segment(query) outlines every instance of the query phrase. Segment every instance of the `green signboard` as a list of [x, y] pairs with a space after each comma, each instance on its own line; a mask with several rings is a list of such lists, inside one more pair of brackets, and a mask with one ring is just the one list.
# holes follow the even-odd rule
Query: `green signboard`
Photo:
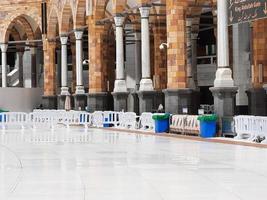
[[258, 19], [267, 17], [267, 0], [228, 0], [228, 20], [230, 25], [233, 24], [246, 22], [251, 21]]

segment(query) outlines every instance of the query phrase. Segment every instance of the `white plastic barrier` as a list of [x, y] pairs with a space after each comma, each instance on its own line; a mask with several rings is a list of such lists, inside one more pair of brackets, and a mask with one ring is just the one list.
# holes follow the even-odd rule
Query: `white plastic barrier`
[[115, 127], [117, 127], [119, 125], [120, 121], [120, 117], [122, 114], [122, 112], [105, 111], [104, 111], [103, 114], [103, 122], [106, 124], [110, 124], [114, 126]]
[[136, 129], [137, 127], [137, 117], [136, 113], [132, 112], [127, 112], [120, 114], [119, 121], [119, 126], [117, 127], [121, 128], [132, 129]]
[[200, 124], [198, 120], [197, 121], [198, 116], [196, 115], [173, 115], [172, 118], [170, 127], [170, 131], [172, 132], [176, 132], [184, 134], [199, 134], [200, 132]]
[[32, 126], [34, 128], [40, 127], [44, 127], [54, 129], [54, 127], [58, 122], [57, 118], [55, 117], [53, 113], [43, 112], [32, 112], [34, 113], [30, 113], [28, 119], [28, 124]]
[[155, 126], [154, 123], [155, 125], [155, 123], [152, 117], [153, 117], [153, 114], [151, 113], [145, 112], [143, 113], [142, 113], [139, 119], [139, 123], [138, 128], [144, 130], [154, 130]]
[[92, 122], [92, 125], [95, 127], [103, 127], [104, 116], [102, 111], [95, 111], [92, 115], [92, 120], [91, 118]]
[[193, 134], [197, 134], [197, 136], [200, 132], [200, 124], [198, 120], [197, 121], [198, 116], [196, 115], [188, 115], [186, 118], [186, 120], [184, 130], [185, 133]]
[[19, 112], [8, 112], [4, 113], [1, 113], [0, 116], [1, 125], [2, 129], [6, 129], [6, 126], [11, 125], [17, 125], [21, 126], [22, 130], [23, 128], [24, 130], [26, 123], [27, 125], [28, 117], [27, 113]]
[[236, 139], [247, 139], [252, 141], [253, 140], [258, 136], [267, 138], [267, 117], [251, 116], [236, 116], [235, 118], [234, 116], [235, 127], [235, 131], [237, 134]]
[[171, 132], [175, 132], [184, 133], [185, 124], [186, 116], [187, 115], [173, 115], [171, 120], [170, 129]]
[[65, 124], [69, 129], [70, 125], [85, 125], [83, 126], [87, 129], [91, 124], [91, 115], [89, 113], [78, 111], [71, 111], [63, 114], [63, 116], [62, 117], [60, 113], [59, 115], [60, 116], [56, 119], [57, 123], [61, 123]]

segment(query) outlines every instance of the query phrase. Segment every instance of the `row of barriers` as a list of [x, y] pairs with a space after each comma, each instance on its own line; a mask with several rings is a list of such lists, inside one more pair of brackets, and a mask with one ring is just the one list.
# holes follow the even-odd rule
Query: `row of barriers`
[[105, 125], [121, 128], [128, 129], [140, 129], [144, 130], [153, 131], [155, 127], [154, 128], [154, 123], [152, 118], [153, 114], [151, 113], [144, 113], [140, 116], [138, 116], [133, 112], [129, 112], [97, 111], [93, 113], [89, 113], [81, 111], [50, 110], [35, 110], [30, 113], [16, 112], [12, 112], [0, 113], [0, 125], [2, 129], [6, 129], [9, 126], [20, 126], [21, 129], [25, 129], [27, 127], [31, 127], [35, 129], [39, 127], [44, 127], [54, 129], [56, 125], [62, 124], [69, 128], [70, 126], [77, 125], [83, 125], [86, 129], [89, 127], [105, 127]]
[[173, 115], [171, 120], [170, 131], [171, 132], [175, 132], [183, 134], [188, 134], [199, 135], [200, 133], [200, 123], [197, 118], [199, 117], [196, 115]]
[[235, 117], [234, 118], [235, 127], [235, 131], [237, 134], [236, 139], [246, 139], [252, 141], [258, 138], [259, 136], [265, 142], [263, 143], [267, 142], [267, 117], [253, 116], [237, 116]]
[[[70, 126], [77, 125], [83, 125], [86, 129], [89, 127], [109, 127], [111, 126], [116, 128], [137, 130], [136, 129], [153, 132], [155, 129], [155, 124], [153, 118], [153, 114], [148, 112], [142, 113], [141, 116], [137, 116], [135, 112], [129, 112], [97, 111], [93, 113], [89, 113], [82, 111], [49, 110], [35, 110], [30, 113], [14, 112], [0, 113], [0, 125], [2, 129], [6, 129], [9, 125], [20, 126], [23, 130], [27, 127], [37, 128], [44, 127], [54, 129], [57, 125], [61, 124], [69, 128]], [[185, 134], [195, 134], [199, 135], [200, 129], [200, 125], [196, 115], [172, 115], [170, 122], [170, 131]]]

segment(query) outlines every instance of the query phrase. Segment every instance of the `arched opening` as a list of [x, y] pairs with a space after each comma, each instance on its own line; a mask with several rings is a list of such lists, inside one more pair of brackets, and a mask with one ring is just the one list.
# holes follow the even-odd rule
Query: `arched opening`
[[42, 58], [38, 60], [38, 58], [42, 57], [41, 35], [37, 33], [41, 32], [39, 27], [33, 18], [27, 15], [21, 14], [23, 15], [16, 16], [10, 23], [4, 34], [4, 41], [8, 44], [7, 57], [7, 86], [12, 87], [24, 87], [28, 88], [37, 87], [39, 82], [41, 78], [38, 73], [41, 70], [40, 61]]

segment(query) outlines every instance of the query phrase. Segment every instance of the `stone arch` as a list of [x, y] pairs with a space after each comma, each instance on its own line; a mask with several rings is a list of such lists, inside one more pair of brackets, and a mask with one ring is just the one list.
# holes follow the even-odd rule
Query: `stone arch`
[[85, 26], [86, 22], [85, 18], [86, 12], [86, 0], [78, 0], [78, 1], [76, 5], [76, 11], [74, 19], [74, 28], [76, 29], [80, 27]]
[[64, 4], [62, 9], [60, 22], [59, 29], [60, 34], [64, 34], [69, 32], [70, 27], [69, 24], [70, 26], [70, 21], [73, 20], [73, 14], [71, 6], [69, 2], [65, 2], [65, 4]]
[[24, 15], [20, 15], [16, 17], [11, 21], [3, 35], [3, 40], [4, 42], [8, 42], [10, 33], [11, 33], [12, 29], [16, 24], [22, 27], [27, 37], [27, 39], [32, 40], [35, 38], [33, 28], [29, 21], [26, 19], [31, 17]]
[[58, 34], [58, 19], [57, 10], [54, 8], [52, 8], [49, 15], [48, 20], [48, 29], [47, 36], [48, 34], [48, 39], [54, 39]]

